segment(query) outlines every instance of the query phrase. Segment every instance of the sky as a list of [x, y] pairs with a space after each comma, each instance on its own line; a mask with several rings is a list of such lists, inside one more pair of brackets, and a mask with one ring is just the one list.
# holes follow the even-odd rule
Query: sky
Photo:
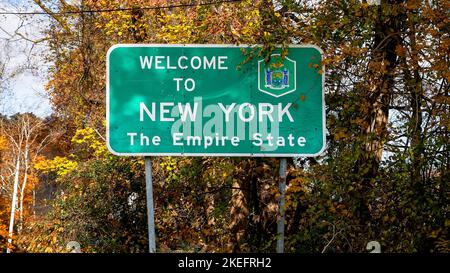
[[[0, 63], [6, 63], [6, 79], [1, 80], [4, 84], [0, 87], [0, 113], [10, 115], [19, 112], [32, 112], [41, 117], [45, 117], [52, 113], [50, 102], [44, 88], [47, 80], [47, 72], [48, 68], [51, 64], [44, 60], [47, 49], [45, 43], [41, 43], [35, 44], [24, 39], [15, 33], [16, 31], [29, 40], [37, 40], [43, 37], [42, 31], [49, 22], [48, 16], [28, 16], [22, 18], [16, 15], [0, 15]], [[35, 11], [40, 9], [30, 0], [0, 0], [0, 12], [5, 11]]]

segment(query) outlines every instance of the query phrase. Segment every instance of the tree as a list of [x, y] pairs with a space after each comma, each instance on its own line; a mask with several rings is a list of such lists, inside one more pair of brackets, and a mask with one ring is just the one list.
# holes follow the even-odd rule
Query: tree
[[15, 222], [16, 210], [18, 206], [20, 224], [19, 231], [23, 224], [24, 208], [24, 202], [26, 194], [26, 190], [29, 185], [30, 173], [33, 177], [30, 166], [32, 161], [36, 159], [41, 154], [42, 150], [48, 143], [51, 135], [42, 136], [40, 133], [44, 126], [43, 121], [31, 114], [21, 114], [10, 117], [8, 120], [2, 120], [0, 124], [0, 129], [2, 138], [10, 153], [9, 158], [10, 162], [6, 161], [7, 171], [1, 178], [6, 185], [9, 181], [12, 185], [11, 200], [8, 239], [8, 245], [7, 252], [11, 251]]
[[[69, 240], [78, 240], [87, 252], [146, 252], [147, 243], [143, 160], [139, 158], [120, 158], [109, 154], [104, 144], [105, 122], [105, 63], [107, 48], [116, 43], [231, 43], [262, 44], [262, 48], [246, 51], [242, 62], [254, 57], [269, 57], [276, 44], [281, 44], [287, 53], [289, 43], [309, 43], [319, 45], [324, 51], [323, 63], [314, 67], [326, 77], [327, 127], [327, 151], [318, 158], [297, 158], [289, 161], [286, 194], [286, 250], [290, 252], [362, 252], [368, 240], [378, 240], [386, 252], [448, 252], [450, 240], [448, 236], [449, 158], [449, 33], [448, 29], [449, 5], [444, 1], [381, 1], [381, 6], [372, 6], [360, 0], [292, 1], [242, 1], [238, 3], [155, 9], [141, 8], [168, 5], [163, 1], [83, 1], [75, 6], [60, 0], [50, 11], [50, 1], [34, 1], [54, 19], [51, 28], [46, 30], [49, 46], [48, 58], [54, 61], [47, 87], [55, 112], [54, 126], [61, 132], [55, 152], [47, 153], [32, 163], [41, 180], [58, 185], [47, 212], [25, 226], [18, 241], [21, 251], [60, 252]], [[157, 157], [153, 161], [158, 251], [264, 252], [274, 250], [276, 232], [278, 159]], [[27, 168], [16, 156], [3, 154], [12, 170]], [[15, 172], [10, 171], [7, 182], [11, 190]], [[112, 12], [82, 12], [99, 9], [118, 9]]]
[[[448, 185], [441, 184], [441, 179], [446, 176], [447, 171], [437, 172], [430, 165], [445, 167], [440, 160], [448, 148], [441, 140], [446, 137], [447, 126], [437, 121], [432, 122], [438, 112], [443, 121], [449, 114], [441, 111], [447, 102], [433, 103], [435, 96], [442, 98], [448, 86], [448, 77], [444, 75], [448, 69], [448, 35], [443, 32], [443, 25], [437, 21], [448, 15], [447, 3], [420, 1], [381, 1], [381, 6], [369, 6], [363, 1], [325, 1], [315, 4], [304, 2], [299, 4], [292, 1], [282, 1], [284, 9], [290, 14], [298, 28], [295, 39], [320, 45], [326, 51], [324, 63], [326, 67], [329, 140], [324, 164], [317, 165], [317, 161], [311, 160], [320, 173], [313, 176], [320, 178], [321, 183], [314, 182], [313, 187], [322, 192], [323, 198], [333, 199], [333, 211], [339, 206], [346, 209], [344, 213], [332, 218], [331, 226], [343, 225], [339, 238], [351, 249], [350, 240], [356, 233], [360, 233], [360, 238], [365, 238], [360, 246], [371, 238], [383, 238], [383, 244], [388, 245], [395, 251], [397, 246], [404, 251], [422, 250], [432, 248], [431, 228], [443, 220], [448, 208], [438, 209], [434, 207], [444, 201], [442, 193], [438, 194], [435, 189], [448, 189]], [[433, 218], [419, 236], [418, 226], [425, 221], [424, 216], [432, 214]], [[409, 232], [400, 234], [391, 228], [397, 224]], [[299, 204], [300, 211], [305, 211], [304, 204]], [[424, 159], [429, 152], [434, 155]], [[427, 172], [423, 164], [430, 166]], [[413, 242], [406, 247], [405, 241]]]

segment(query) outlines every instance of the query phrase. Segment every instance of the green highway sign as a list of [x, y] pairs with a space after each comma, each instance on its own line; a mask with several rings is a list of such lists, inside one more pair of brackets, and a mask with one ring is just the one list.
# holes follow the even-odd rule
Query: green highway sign
[[287, 55], [282, 59], [280, 48], [271, 53], [270, 60], [255, 56], [248, 61], [244, 51], [250, 52], [251, 47], [228, 45], [165, 45], [119, 44], [110, 48], [107, 55], [107, 144], [110, 151], [117, 155], [136, 155], [149, 156], [154, 155], [286, 157], [319, 155], [325, 148], [325, 111], [323, 87], [324, 83], [324, 69], [322, 65], [322, 51], [314, 45], [293, 45], [289, 47]]

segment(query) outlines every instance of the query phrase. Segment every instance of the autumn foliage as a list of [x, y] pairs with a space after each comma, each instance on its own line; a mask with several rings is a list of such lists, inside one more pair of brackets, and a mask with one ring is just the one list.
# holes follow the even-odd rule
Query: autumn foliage
[[[12, 249], [18, 252], [65, 252], [67, 241], [79, 241], [84, 252], [148, 252], [143, 158], [113, 156], [107, 149], [105, 143], [105, 63], [107, 48], [118, 43], [185, 44], [261, 44], [263, 50], [246, 53], [243, 60], [257, 56], [268, 57], [275, 45], [306, 43], [318, 45], [326, 53], [321, 67], [317, 67], [326, 79], [327, 151], [317, 158], [289, 158], [286, 195], [286, 252], [364, 252], [368, 241], [379, 240], [383, 252], [448, 252], [450, 248], [449, 226], [450, 140], [449, 94], [450, 6], [449, 1], [382, 1], [382, 6], [372, 6], [361, 0], [291, 1], [252, 1], [153, 9], [142, 8], [197, 1], [130, 0], [126, 2], [115, 0], [83, 0], [79, 6], [60, 1], [51, 28], [44, 29], [49, 47], [47, 57], [53, 64], [46, 87], [55, 113], [44, 121], [32, 116], [33, 123], [40, 122], [39, 129], [32, 133], [34, 140], [29, 146], [29, 155], [24, 156], [24, 148], [13, 150], [14, 139], [18, 139], [26, 114], [1, 118], [0, 145], [0, 251], [6, 250], [14, 179], [14, 163], [20, 162], [18, 179], [23, 185], [25, 173], [27, 182], [22, 193], [23, 207], [17, 212]], [[275, 252], [279, 160], [274, 158], [155, 157], [153, 161], [157, 246], [159, 252]], [[113, 9], [127, 8], [123, 11], [63, 13], [69, 11]], [[52, 1], [36, 1], [44, 9]]]

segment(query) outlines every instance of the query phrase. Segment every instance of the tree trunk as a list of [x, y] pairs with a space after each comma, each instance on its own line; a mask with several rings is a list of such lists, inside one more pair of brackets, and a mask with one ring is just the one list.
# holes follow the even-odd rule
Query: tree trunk
[[[422, 124], [423, 120], [422, 111], [423, 96], [422, 81], [419, 72], [418, 53], [416, 39], [416, 31], [414, 23], [408, 18], [410, 30], [409, 31], [409, 38], [411, 46], [411, 60], [413, 72], [413, 76], [409, 83], [408, 89], [410, 90], [411, 102], [411, 108], [412, 110], [410, 123], [411, 137], [411, 148], [412, 152], [411, 165], [411, 184], [415, 187], [419, 187], [417, 190], [421, 191], [419, 184], [421, 180], [421, 173], [423, 157], [424, 146], [422, 134]], [[407, 70], [410, 67], [406, 67]]]
[[358, 212], [361, 224], [366, 225], [371, 220], [370, 201], [368, 197], [373, 188], [376, 179], [379, 175], [379, 167], [382, 157], [383, 148], [388, 135], [387, 127], [389, 118], [389, 107], [391, 103], [394, 83], [394, 72], [398, 63], [397, 55], [395, 51], [400, 42], [401, 16], [389, 16], [383, 15], [381, 11], [391, 8], [387, 5], [396, 4], [403, 1], [397, 1], [387, 0], [382, 2], [380, 6], [376, 7], [378, 16], [375, 22], [374, 31], [374, 45], [372, 54], [372, 60], [369, 64], [369, 73], [368, 78], [369, 88], [365, 107], [368, 107], [366, 119], [368, 125], [365, 130], [365, 144], [363, 147], [363, 155], [356, 164], [358, 170], [362, 178], [361, 185], [359, 192], [359, 199]]
[[261, 209], [260, 199], [259, 192], [259, 185], [258, 183], [260, 174], [261, 174], [258, 170], [262, 165], [262, 158], [257, 158], [254, 160], [256, 165], [254, 167], [249, 178], [250, 178], [250, 187], [249, 198], [248, 198], [250, 202], [249, 206], [251, 209], [251, 217], [249, 223], [249, 232], [251, 237], [250, 240], [254, 242], [252, 249], [256, 250], [260, 249], [262, 238], [263, 233]]
[[11, 211], [9, 229], [8, 236], [7, 253], [11, 252], [12, 243], [12, 239], [14, 227], [15, 216], [17, 201], [18, 188], [19, 184], [20, 163], [20, 152], [18, 156], [17, 155], [17, 160], [15, 170], [13, 193], [11, 205]]
[[23, 224], [23, 207], [24, 197], [28, 176], [28, 143], [26, 143], [24, 157], [24, 167], [25, 165], [23, 181], [21, 187], [20, 202], [19, 211], [20, 215], [19, 220], [20, 218], [19, 232], [22, 228]]

